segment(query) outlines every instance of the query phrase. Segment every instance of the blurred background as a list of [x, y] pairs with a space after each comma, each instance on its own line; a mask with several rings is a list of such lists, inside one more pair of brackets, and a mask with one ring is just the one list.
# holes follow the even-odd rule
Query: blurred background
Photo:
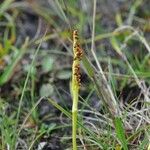
[[[16, 149], [58, 150], [71, 149], [71, 120], [49, 102], [46, 97], [50, 97], [69, 113], [71, 111], [72, 99], [70, 93], [70, 87], [72, 59], [72, 31], [76, 28], [79, 32], [79, 39], [85, 54], [96, 72], [96, 76], [101, 76], [96, 62], [97, 60], [101, 66], [107, 78], [115, 97], [124, 111], [123, 107], [127, 104], [131, 104], [135, 110], [141, 110], [143, 106], [141, 101], [145, 98], [141, 91], [141, 87], [147, 92], [148, 97], [150, 94], [149, 90], [150, 76], [150, 48], [149, 44], [150, 40], [150, 0], [97, 0], [95, 10], [94, 6], [95, 1], [87, 0], [1, 0], [0, 3], [0, 122], [1, 130], [0, 141], [1, 145], [0, 149], [8, 149], [15, 146]], [[80, 100], [79, 107], [80, 119], [85, 127], [91, 128], [92, 132], [98, 137], [102, 135], [100, 129], [105, 126], [105, 121], [108, 119], [106, 110], [103, 110], [103, 105], [95, 90], [95, 85], [88, 75], [86, 68], [82, 64], [81, 75], [82, 73], [81, 81]], [[81, 127], [79, 135], [79, 148], [87, 150], [96, 150], [100, 149], [98, 143], [94, 142], [92, 137], [85, 133]], [[114, 149], [116, 141], [110, 141], [111, 137], [107, 138], [99, 139], [110, 146], [105, 149]], [[135, 149], [143, 139], [141, 135], [133, 138], [136, 139], [130, 143]], [[135, 120], [130, 120], [129, 124], [138, 130], [143, 124], [139, 124], [138, 120], [135, 116]], [[91, 50], [91, 45], [92, 41], [94, 44], [93, 48], [96, 55], [96, 60], [93, 56]], [[100, 117], [96, 113], [107, 116], [101, 124]], [[92, 38], [93, 26], [95, 27], [94, 35]], [[143, 147], [147, 147], [148, 139]], [[133, 103], [139, 99], [138, 103]], [[144, 126], [148, 123], [144, 121]], [[147, 119], [150, 120], [149, 115]], [[86, 138], [91, 139], [87, 141]], [[26, 119], [26, 122], [22, 122]]]

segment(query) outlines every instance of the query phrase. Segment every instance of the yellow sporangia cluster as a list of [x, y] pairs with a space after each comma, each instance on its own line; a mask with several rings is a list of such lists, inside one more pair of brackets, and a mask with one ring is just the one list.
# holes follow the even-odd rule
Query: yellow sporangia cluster
[[76, 30], [74, 30], [73, 33], [73, 49], [74, 57], [72, 69], [73, 73], [73, 79], [72, 81], [74, 85], [75, 86], [79, 88], [79, 87], [81, 83], [81, 79], [80, 66], [80, 61], [83, 55], [83, 51], [80, 46], [78, 35], [78, 31]]

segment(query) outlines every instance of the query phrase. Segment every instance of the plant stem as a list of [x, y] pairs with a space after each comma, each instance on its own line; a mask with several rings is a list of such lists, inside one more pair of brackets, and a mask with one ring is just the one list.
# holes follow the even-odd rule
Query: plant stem
[[73, 150], [77, 150], [76, 136], [77, 132], [76, 134], [77, 130], [77, 118], [78, 104], [78, 99], [79, 87], [77, 83], [75, 82], [77, 82], [74, 75], [74, 68], [77, 62], [74, 61], [73, 64], [72, 79], [72, 95], [73, 99], [72, 112], [72, 138]]
[[73, 150], [77, 150], [76, 136], [77, 126], [77, 111], [74, 111], [73, 109], [72, 114], [72, 138]]
[[81, 77], [80, 70], [80, 61], [82, 57], [82, 55], [83, 53], [81, 48], [80, 47], [78, 40], [78, 34], [76, 29], [73, 33], [73, 51], [74, 57], [72, 67], [72, 88], [71, 86], [73, 102], [72, 109], [72, 140], [73, 150], [77, 150], [77, 144], [76, 139], [77, 131], [77, 127], [78, 111], [78, 100], [80, 85], [80, 75]]

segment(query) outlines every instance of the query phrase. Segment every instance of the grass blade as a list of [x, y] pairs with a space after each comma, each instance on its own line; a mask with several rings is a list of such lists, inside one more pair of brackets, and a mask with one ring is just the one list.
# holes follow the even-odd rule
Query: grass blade
[[124, 150], [128, 150], [127, 141], [125, 136], [125, 132], [122, 121], [119, 117], [117, 117], [114, 119], [114, 123], [116, 132], [118, 139], [121, 143]]
[[6, 83], [11, 77], [16, 66], [19, 61], [20, 61], [24, 54], [27, 46], [28, 46], [28, 39], [27, 38], [23, 46], [22, 47], [22, 51], [21, 49], [12, 61], [12, 63], [6, 67], [6, 68], [2, 75], [0, 75], [0, 85], [2, 85]]

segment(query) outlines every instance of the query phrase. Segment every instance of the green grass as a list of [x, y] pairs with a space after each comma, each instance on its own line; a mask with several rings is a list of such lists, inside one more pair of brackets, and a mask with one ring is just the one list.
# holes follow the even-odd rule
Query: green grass
[[[49, 145], [55, 149], [58, 147], [68, 150], [72, 150], [72, 138], [71, 107], [72, 103], [71, 96], [71, 64], [73, 56], [72, 47], [72, 30], [78, 29], [84, 54], [82, 61], [82, 78], [78, 104], [78, 114], [76, 138], [77, 142], [77, 149], [92, 150], [100, 149], [105, 150], [113, 149], [118, 150], [124, 149], [125, 150], [149, 150], [150, 127], [149, 124], [150, 120], [149, 116], [150, 94], [149, 90], [150, 78], [150, 73], [149, 69], [150, 62], [149, 27], [149, 20], [150, 12], [147, 8], [148, 4], [148, 0], [136, 0], [133, 3], [127, 0], [123, 2], [124, 10], [120, 9], [114, 11], [109, 5], [102, 1], [95, 0], [91, 1], [73, 0], [69, 1], [59, 0], [53, 1], [47, 0], [45, 5], [39, 2], [31, 1], [32, 2], [24, 1], [6, 0], [0, 3], [0, 134], [0, 149], [4, 149], [17, 150], [21, 144], [23, 149], [33, 150], [38, 148], [42, 141], [48, 141]], [[43, 110], [45, 110], [50, 106], [50, 111], [42, 116]], [[142, 102], [141, 109], [135, 107], [139, 101]], [[125, 98], [122, 95], [126, 92], [125, 89], [131, 89], [126, 93]], [[42, 108], [45, 102], [47, 107]], [[107, 8], [107, 13], [102, 8]], [[117, 2], [113, 2], [114, 7]], [[47, 86], [42, 89], [43, 85]], [[33, 11], [28, 12], [29, 9]]]

